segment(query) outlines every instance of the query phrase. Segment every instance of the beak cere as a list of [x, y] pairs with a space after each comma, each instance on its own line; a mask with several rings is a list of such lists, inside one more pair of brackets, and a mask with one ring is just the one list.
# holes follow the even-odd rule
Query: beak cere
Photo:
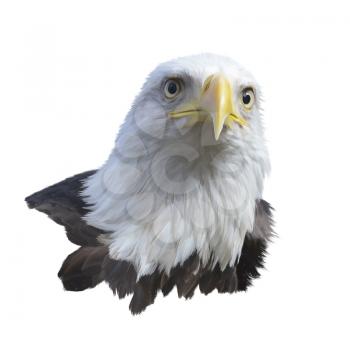
[[232, 129], [234, 120], [242, 126], [246, 124], [244, 119], [238, 116], [235, 111], [233, 101], [233, 90], [230, 82], [223, 74], [216, 74], [208, 77], [204, 83], [200, 100], [200, 108], [210, 114], [213, 119], [214, 133], [215, 139], [218, 140], [225, 124]]
[[224, 126], [225, 125], [233, 129], [234, 122], [239, 124], [241, 127], [247, 125], [246, 120], [239, 116], [235, 110], [233, 102], [233, 90], [230, 82], [221, 72], [208, 77], [203, 84], [199, 100], [184, 104], [180, 110], [176, 110], [169, 113], [170, 117], [175, 118], [191, 117], [187, 125], [190, 126], [198, 122], [202, 122], [208, 120], [208, 117], [213, 120], [214, 134], [216, 140], [218, 140]]

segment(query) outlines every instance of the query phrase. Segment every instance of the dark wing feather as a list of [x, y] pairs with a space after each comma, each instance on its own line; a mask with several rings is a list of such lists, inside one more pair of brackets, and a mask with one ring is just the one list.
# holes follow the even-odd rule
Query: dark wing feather
[[81, 291], [89, 288], [93, 288], [103, 280], [102, 266], [104, 260], [108, 254], [108, 246], [100, 246], [98, 247], [82, 247], [69, 255], [68, 256], [63, 263], [58, 275], [62, 282], [65, 289], [72, 291]]
[[236, 267], [236, 271], [238, 280], [238, 291], [245, 291], [251, 284], [253, 279], [260, 277], [259, 269], [264, 267], [264, 259], [266, 255], [267, 246], [273, 235], [273, 222], [272, 213], [273, 209], [267, 201], [261, 199], [256, 202], [255, 220], [253, 230], [253, 232], [246, 235], [239, 262]]
[[105, 232], [89, 225], [81, 218], [89, 212], [86, 204], [80, 194], [83, 188], [83, 181], [96, 172], [95, 169], [73, 176], [33, 194], [29, 196], [25, 199], [29, 208], [35, 209], [48, 215], [55, 222], [65, 227], [67, 236], [70, 241], [78, 245], [85, 246], [95, 246], [99, 245], [97, 237]]
[[134, 266], [130, 262], [119, 260], [113, 260], [107, 254], [102, 267], [104, 281], [105, 280], [108, 283], [114, 294], [117, 292], [119, 298], [121, 299], [130, 294], [133, 293], [134, 288], [136, 283], [136, 279], [137, 275]]

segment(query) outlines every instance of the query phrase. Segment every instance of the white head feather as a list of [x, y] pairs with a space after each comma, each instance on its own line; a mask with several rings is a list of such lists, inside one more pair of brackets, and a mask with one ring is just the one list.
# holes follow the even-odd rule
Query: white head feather
[[[260, 107], [260, 90], [251, 74], [229, 58], [208, 54], [180, 58], [160, 65], [149, 76], [119, 132], [114, 149], [107, 161], [87, 182], [83, 194], [92, 210], [85, 218], [88, 224], [110, 232], [99, 239], [109, 246], [111, 258], [132, 261], [140, 277], [157, 269], [169, 272], [172, 267], [185, 261], [192, 253], [197, 252], [203, 262], [219, 263], [222, 269], [235, 263], [239, 258], [245, 235], [251, 231], [254, 223], [255, 201], [261, 198], [264, 177], [269, 169], [269, 161], [263, 135]], [[247, 121], [247, 126], [241, 127], [235, 124], [232, 129], [224, 126], [218, 141], [214, 140], [213, 123], [199, 122], [191, 127], [186, 125], [187, 118], [170, 118], [169, 113], [198, 98], [204, 83], [208, 77], [218, 73], [225, 75], [233, 87], [233, 102], [237, 109], [236, 113]], [[170, 78], [181, 79], [182, 92], [177, 98], [170, 100], [164, 96], [164, 82]], [[242, 88], [252, 87], [255, 95], [255, 104], [248, 112], [240, 101]]]

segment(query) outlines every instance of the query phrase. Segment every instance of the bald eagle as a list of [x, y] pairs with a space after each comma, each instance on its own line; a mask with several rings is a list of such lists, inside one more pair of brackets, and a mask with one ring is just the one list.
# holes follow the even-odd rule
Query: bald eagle
[[113, 149], [106, 162], [98, 169], [76, 175], [26, 197], [27, 206], [45, 213], [55, 222], [64, 226], [69, 240], [81, 247], [66, 257], [58, 274], [66, 290], [81, 291], [106, 281], [120, 299], [131, 293], [130, 311], [135, 314], [141, 312], [154, 301], [159, 290], [166, 296], [175, 286], [180, 297], [191, 298], [197, 288], [206, 295], [216, 289], [220, 293], [230, 293], [246, 290], [263, 266], [266, 249], [272, 235], [272, 208], [262, 197], [264, 179], [269, 170], [269, 158], [264, 139], [261, 112], [261, 92], [252, 75], [230, 58], [209, 54], [202, 54], [176, 59], [159, 65], [149, 76], [120, 129]]

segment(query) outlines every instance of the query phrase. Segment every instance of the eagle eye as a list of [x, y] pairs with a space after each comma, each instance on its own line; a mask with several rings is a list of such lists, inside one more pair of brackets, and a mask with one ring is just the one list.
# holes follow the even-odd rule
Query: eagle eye
[[166, 97], [166, 98], [171, 99], [175, 98], [180, 92], [181, 90], [181, 86], [180, 82], [176, 79], [169, 79], [165, 82], [164, 89], [164, 93]]
[[254, 104], [255, 100], [255, 96], [254, 91], [251, 87], [246, 87], [248, 88], [243, 89], [241, 93], [241, 103], [243, 104], [244, 108], [248, 109], [248, 110], [252, 108]]

